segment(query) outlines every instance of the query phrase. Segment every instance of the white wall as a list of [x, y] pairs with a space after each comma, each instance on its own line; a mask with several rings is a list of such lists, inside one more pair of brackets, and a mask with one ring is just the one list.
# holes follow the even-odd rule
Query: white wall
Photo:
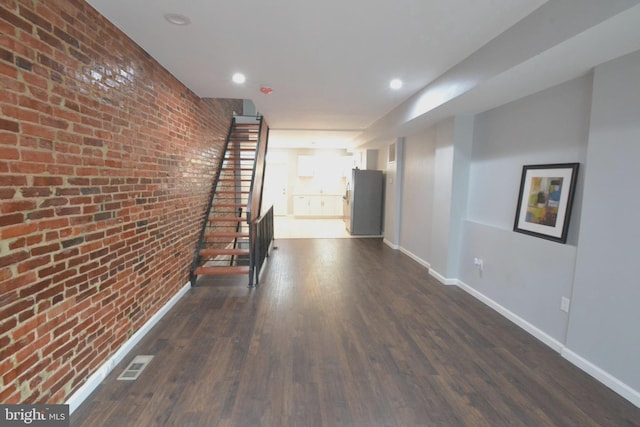
[[[267, 176], [265, 180], [265, 192], [272, 193], [281, 193], [281, 188], [272, 188], [274, 182], [268, 178], [275, 173], [274, 168], [286, 168], [286, 191], [287, 205], [284, 214], [293, 215], [293, 199], [296, 194], [320, 194], [343, 195], [345, 191], [346, 179], [343, 175], [351, 157], [346, 149], [318, 149], [296, 148], [287, 149], [281, 148], [270, 148], [267, 158]], [[307, 177], [298, 176], [298, 156], [314, 156], [321, 162], [321, 170], [317, 176]]]
[[[582, 217], [567, 345], [570, 350], [635, 389], [637, 398], [640, 389], [640, 276], [635, 268], [638, 261], [640, 236], [640, 51], [596, 68], [595, 73]], [[640, 405], [640, 397], [635, 404]]]

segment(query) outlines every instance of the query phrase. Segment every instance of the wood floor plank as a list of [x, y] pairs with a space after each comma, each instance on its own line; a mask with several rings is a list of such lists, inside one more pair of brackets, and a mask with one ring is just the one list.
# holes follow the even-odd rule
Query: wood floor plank
[[[72, 416], [72, 426], [189, 426], [224, 427], [261, 426], [470, 426], [613, 426], [640, 427], [640, 410], [588, 376], [530, 335], [458, 288], [443, 286], [431, 278], [424, 267], [377, 239], [280, 239], [262, 273], [259, 288], [248, 289], [245, 277], [199, 277], [199, 286], [190, 290]], [[121, 382], [114, 379], [136, 353], [156, 356], [136, 382]]]

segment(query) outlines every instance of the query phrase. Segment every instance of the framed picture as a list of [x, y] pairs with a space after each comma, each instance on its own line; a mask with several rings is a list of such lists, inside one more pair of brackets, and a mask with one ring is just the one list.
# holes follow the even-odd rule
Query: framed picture
[[562, 243], [566, 242], [571, 211], [579, 166], [579, 163], [566, 163], [564, 164], [528, 165], [523, 166], [519, 195], [514, 227], [514, 231]]

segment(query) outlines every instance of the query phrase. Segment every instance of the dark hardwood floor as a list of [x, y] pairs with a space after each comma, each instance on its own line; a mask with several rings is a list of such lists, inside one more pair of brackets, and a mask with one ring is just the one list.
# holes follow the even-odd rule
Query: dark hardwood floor
[[[569, 363], [549, 348], [460, 289], [443, 286], [431, 278], [423, 267], [376, 239], [279, 239], [255, 290], [246, 288], [247, 278], [205, 278], [176, 305], [72, 416], [71, 426], [227, 426], [231, 427], [254, 426], [491, 426], [640, 426], [640, 410]], [[118, 375], [136, 354], [150, 354], [156, 356], [136, 382], [115, 381]]]

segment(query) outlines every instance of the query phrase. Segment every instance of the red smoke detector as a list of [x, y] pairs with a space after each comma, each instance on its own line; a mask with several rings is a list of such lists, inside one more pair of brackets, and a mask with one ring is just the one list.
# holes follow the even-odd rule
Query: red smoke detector
[[273, 91], [273, 89], [269, 87], [261, 87], [260, 90], [263, 94], [268, 95], [272, 93]]

